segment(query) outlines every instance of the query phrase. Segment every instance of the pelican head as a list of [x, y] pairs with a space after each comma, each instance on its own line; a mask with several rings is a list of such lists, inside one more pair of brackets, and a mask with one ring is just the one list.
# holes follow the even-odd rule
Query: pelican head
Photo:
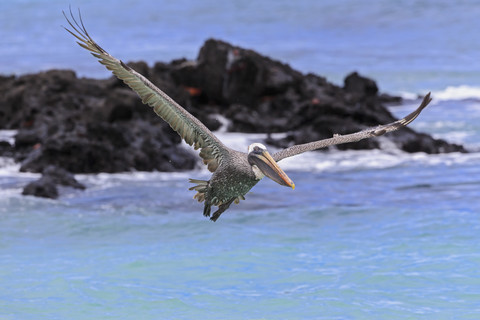
[[264, 145], [260, 143], [254, 143], [249, 146], [248, 151], [248, 161], [252, 168], [256, 176], [259, 180], [266, 176], [281, 185], [291, 187], [293, 190], [295, 187], [294, 183], [278, 165], [269, 153]]

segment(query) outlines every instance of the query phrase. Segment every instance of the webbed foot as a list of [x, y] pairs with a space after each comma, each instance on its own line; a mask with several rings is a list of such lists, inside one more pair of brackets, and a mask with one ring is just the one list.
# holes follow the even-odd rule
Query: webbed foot
[[236, 198], [233, 198], [227, 202], [222, 204], [223, 205], [218, 206], [218, 210], [214, 212], [210, 220], [214, 222], [218, 219], [223, 212], [227, 210], [232, 203]]

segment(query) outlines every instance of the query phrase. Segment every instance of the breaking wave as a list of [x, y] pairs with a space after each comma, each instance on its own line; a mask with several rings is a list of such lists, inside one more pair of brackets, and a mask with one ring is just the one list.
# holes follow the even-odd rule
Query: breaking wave
[[471, 99], [480, 100], [480, 87], [474, 86], [464, 85], [459, 86], [449, 86], [445, 89], [440, 91], [436, 91], [432, 92], [432, 96], [439, 100], [464, 100]]

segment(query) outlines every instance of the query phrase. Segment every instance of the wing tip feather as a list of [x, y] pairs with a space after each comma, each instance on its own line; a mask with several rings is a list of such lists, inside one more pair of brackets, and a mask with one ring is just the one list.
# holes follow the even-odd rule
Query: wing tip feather
[[128, 71], [132, 71], [132, 68], [130, 67], [121, 60], [119, 60], [122, 67]]
[[[190, 128], [184, 123], [185, 115], [173, 110], [176, 104], [174, 101], [160, 90], [155, 91], [160, 95], [157, 100], [154, 92], [156, 88], [145, 78], [121, 60], [117, 59], [112, 56], [95, 42], [88, 33], [84, 25], [80, 11], [77, 19], [69, 6], [70, 16], [62, 9], [62, 13], [72, 29], [62, 26], [63, 28], [77, 39], [77, 43], [83, 48], [90, 52], [99, 62], [130, 87], [142, 98], [142, 102], [151, 106], [157, 114], [171, 126], [189, 145], [193, 145], [194, 149], [203, 149], [212, 143], [218, 142], [220, 144], [215, 147], [209, 147], [208, 151], [204, 151], [202, 155], [208, 160], [203, 162], [207, 165], [209, 171], [214, 172], [220, 164], [221, 160], [221, 155], [216, 148], [222, 148], [222, 143], [211, 137], [210, 138], [208, 128], [206, 133], [200, 132], [203, 128], [202, 124], [194, 123], [201, 128]], [[169, 104], [173, 104], [173, 107], [168, 107]], [[183, 110], [180, 106], [176, 107]]]

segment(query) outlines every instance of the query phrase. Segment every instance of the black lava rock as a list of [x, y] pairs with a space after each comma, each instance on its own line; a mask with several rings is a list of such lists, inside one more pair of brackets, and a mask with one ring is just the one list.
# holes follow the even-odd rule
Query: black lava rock
[[79, 183], [70, 172], [66, 171], [65, 169], [50, 165], [43, 170], [41, 178], [26, 185], [22, 193], [24, 195], [30, 195], [47, 198], [55, 199], [59, 196], [58, 185], [69, 187], [82, 190], [86, 188], [83, 184]]
[[[76, 173], [114, 172], [136, 170], [178, 171], [192, 169], [201, 160], [192, 152], [188, 152], [179, 145], [181, 139], [165, 122], [154, 114], [150, 107], [143, 105], [135, 93], [114, 77], [105, 80], [78, 78], [72, 70], [51, 70], [46, 72], [20, 76], [0, 77], [0, 129], [18, 129], [14, 145], [0, 143], [0, 153], [9, 156], [22, 163], [21, 171], [43, 172], [51, 165]], [[167, 63], [158, 62], [152, 67], [141, 61], [128, 64], [144, 75], [212, 130], [219, 129], [220, 123], [215, 116], [220, 115], [230, 120], [229, 131], [246, 132], [288, 132], [287, 137], [279, 140], [268, 138], [268, 143], [282, 147], [354, 132], [368, 127], [391, 122], [396, 120], [383, 103], [398, 102], [400, 98], [380, 93], [376, 82], [354, 72], [347, 76], [342, 87], [329, 83], [325, 78], [312, 74], [303, 74], [282, 63], [248, 50], [210, 38], [202, 47], [195, 61], [180, 59]], [[435, 139], [428, 135], [417, 133], [408, 127], [385, 136], [406, 152], [440, 153], [458, 151], [467, 152], [462, 146]], [[49, 174], [33, 185], [27, 192], [55, 195], [52, 186], [57, 183]], [[376, 138], [337, 147], [340, 149], [377, 148], [381, 145]]]
[[22, 194], [25, 195], [29, 195], [46, 198], [56, 199], [59, 195], [56, 183], [54, 182], [52, 178], [48, 177], [41, 177], [40, 179], [35, 181], [31, 182], [24, 187]]

